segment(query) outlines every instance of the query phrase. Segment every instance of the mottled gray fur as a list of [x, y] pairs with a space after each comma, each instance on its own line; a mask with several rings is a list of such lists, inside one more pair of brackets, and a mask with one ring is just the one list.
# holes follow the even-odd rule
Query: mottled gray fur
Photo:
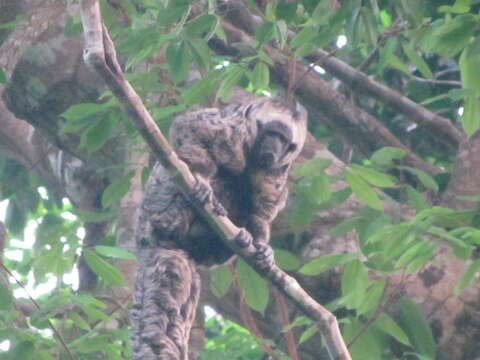
[[[237, 226], [244, 227], [253, 235], [254, 244], [268, 243], [270, 235], [270, 224], [285, 204], [288, 192], [287, 179], [290, 166], [300, 152], [306, 136], [306, 114], [304, 110], [293, 111], [278, 101], [262, 98], [245, 105], [228, 106], [224, 109], [210, 108], [184, 114], [175, 119], [170, 129], [170, 140], [179, 157], [186, 162], [194, 173], [212, 188], [214, 195], [227, 211], [230, 218]], [[134, 359], [186, 359], [188, 338], [199, 295], [199, 279], [195, 269], [196, 264], [209, 265], [222, 263], [232, 256], [232, 252], [197, 214], [190, 203], [178, 189], [171, 175], [158, 163], [154, 168], [145, 189], [145, 195], [139, 216], [139, 227], [136, 235], [139, 248], [139, 267], [132, 318], [134, 330]], [[294, 146], [268, 169], [263, 169], [254, 161], [259, 131], [272, 121], [280, 122], [289, 128], [289, 140]]]

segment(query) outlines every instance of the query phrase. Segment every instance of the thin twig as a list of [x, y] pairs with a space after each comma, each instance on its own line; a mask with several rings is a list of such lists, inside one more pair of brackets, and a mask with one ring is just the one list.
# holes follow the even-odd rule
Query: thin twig
[[[24, 284], [6, 267], [0, 259], [0, 268], [13, 278], [18, 285], [25, 291], [30, 300], [39, 311], [43, 314], [43, 312], [39, 304], [32, 296], [26, 288]], [[53, 332], [55, 336], [60, 343], [71, 360], [75, 360], [75, 358], [68, 347], [65, 341], [60, 333], [53, 324], [47, 316], [46, 318], [47, 324]]]

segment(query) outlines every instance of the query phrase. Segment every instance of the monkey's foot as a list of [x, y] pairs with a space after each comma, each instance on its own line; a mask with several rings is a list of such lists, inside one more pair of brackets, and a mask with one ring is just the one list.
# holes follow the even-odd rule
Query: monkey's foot
[[237, 245], [242, 248], [245, 248], [249, 246], [253, 241], [252, 235], [246, 230], [242, 228], [237, 235], [234, 240]]
[[227, 216], [228, 214], [223, 206], [218, 200], [214, 198], [213, 191], [209, 184], [202, 179], [198, 179], [192, 190], [189, 194], [190, 199], [194, 202], [198, 204], [203, 208], [206, 204], [211, 202], [213, 207], [213, 211], [215, 215], [220, 216]]
[[259, 265], [262, 269], [271, 269], [275, 263], [274, 259], [274, 255], [272, 247], [266, 243], [256, 243], [255, 245], [256, 251], [255, 255], [254, 253], [255, 260]]

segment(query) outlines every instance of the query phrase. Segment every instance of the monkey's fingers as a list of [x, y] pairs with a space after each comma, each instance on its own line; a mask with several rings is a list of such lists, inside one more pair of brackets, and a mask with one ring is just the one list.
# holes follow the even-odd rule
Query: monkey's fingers
[[213, 210], [216, 216], [228, 216], [228, 213], [221, 203], [220, 201], [219, 201], [215, 198], [213, 198]]
[[275, 263], [273, 250], [269, 244], [265, 243], [256, 243], [255, 246], [256, 250], [257, 250], [254, 256], [256, 261], [261, 268], [266, 269], [271, 269]]
[[235, 243], [241, 248], [245, 248], [249, 246], [253, 241], [253, 239], [250, 233], [246, 230], [242, 228], [239, 232], [235, 238]]
[[213, 191], [208, 183], [204, 180], [198, 177], [197, 176], [197, 181], [193, 188], [189, 193], [189, 200], [203, 206], [208, 203], [212, 201], [213, 195]]

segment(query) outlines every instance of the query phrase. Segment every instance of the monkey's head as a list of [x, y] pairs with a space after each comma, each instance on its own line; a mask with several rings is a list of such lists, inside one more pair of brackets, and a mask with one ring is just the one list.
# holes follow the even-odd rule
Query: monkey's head
[[244, 112], [244, 116], [251, 120], [252, 127], [254, 127], [255, 140], [253, 146], [253, 155], [256, 166], [263, 169], [276, 169], [291, 165], [301, 151], [305, 140], [306, 135], [307, 115], [305, 109], [299, 108], [292, 110], [280, 101], [266, 98], [262, 98], [254, 102], [245, 108]]

